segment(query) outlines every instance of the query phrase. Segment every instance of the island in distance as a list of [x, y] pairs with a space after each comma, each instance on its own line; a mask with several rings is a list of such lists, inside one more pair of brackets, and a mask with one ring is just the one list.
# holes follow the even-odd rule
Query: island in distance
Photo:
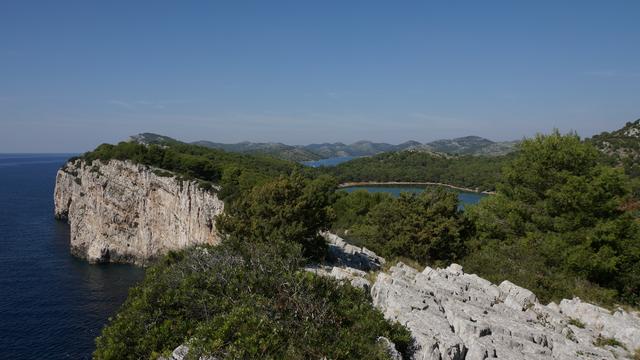
[[[474, 155], [497, 156], [504, 155], [514, 151], [519, 141], [494, 142], [488, 139], [476, 136], [466, 136], [452, 139], [443, 139], [425, 143], [421, 143], [417, 141], [408, 141], [395, 145], [387, 143], [379, 143], [363, 140], [348, 144], [338, 142], [334, 143], [324, 143], [304, 145], [291, 145], [275, 142], [262, 143], [258, 142], [221, 143], [202, 140], [193, 142], [192, 144], [233, 152], [255, 154], [265, 154], [292, 161], [309, 161], [339, 157], [354, 157], [371, 156], [387, 152], [394, 152], [408, 150], [427, 152], [434, 152], [461, 155]], [[150, 133], [142, 133], [130, 139], [140, 143], [155, 143], [175, 140], [166, 136]]]

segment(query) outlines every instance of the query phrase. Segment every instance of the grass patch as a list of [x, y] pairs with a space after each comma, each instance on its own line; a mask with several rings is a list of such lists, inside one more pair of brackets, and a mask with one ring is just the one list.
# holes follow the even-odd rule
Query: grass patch
[[600, 347], [610, 346], [615, 347], [620, 347], [624, 349], [626, 349], [626, 347], [619, 341], [614, 338], [610, 338], [604, 337], [601, 335], [599, 335], [594, 342], [594, 345]]
[[585, 328], [585, 324], [579, 320], [574, 318], [570, 318], [568, 322], [569, 325], [572, 325], [582, 329]]

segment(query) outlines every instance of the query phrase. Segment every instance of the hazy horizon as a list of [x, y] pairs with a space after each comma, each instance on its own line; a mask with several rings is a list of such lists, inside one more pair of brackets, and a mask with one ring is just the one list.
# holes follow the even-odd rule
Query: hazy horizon
[[279, 142], [295, 145], [329, 142], [352, 143], [362, 139], [397, 144], [411, 139], [422, 142], [474, 135], [497, 141], [516, 140], [558, 128], [563, 132], [574, 130], [584, 137], [619, 128], [640, 117], [640, 30], [637, 26], [640, 1], [541, 1], [527, 4], [511, 1], [438, 3], [408, 1], [401, 4], [373, 1], [364, 3], [329, 1], [320, 3], [275, 1], [232, 3], [115, 1], [106, 3], [75, 1], [60, 2], [7, 0], [0, 7], [0, 153], [63, 153], [88, 151], [103, 142], [114, 143], [137, 133], [152, 132], [187, 141], [205, 140], [224, 143], [251, 142]]

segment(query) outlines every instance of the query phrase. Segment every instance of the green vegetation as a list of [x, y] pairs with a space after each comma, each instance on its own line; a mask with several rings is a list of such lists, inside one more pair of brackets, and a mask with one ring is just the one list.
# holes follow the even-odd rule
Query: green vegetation
[[328, 229], [334, 216], [331, 206], [335, 200], [337, 184], [334, 179], [325, 176], [312, 180], [306, 180], [299, 172], [287, 177], [281, 177], [276, 180], [253, 189], [229, 205], [226, 212], [217, 219], [217, 226], [229, 238], [241, 238], [253, 243], [266, 242], [276, 245], [285, 242], [294, 242], [302, 245], [303, 253], [306, 257], [318, 260], [324, 257], [326, 250], [325, 240], [319, 235], [319, 231], [323, 231]]
[[243, 192], [248, 191], [256, 185], [283, 174], [288, 174], [302, 166], [290, 162], [266, 156], [236, 154], [175, 141], [165, 140], [161, 143], [144, 145], [136, 142], [122, 142], [116, 145], [102, 144], [93, 151], [85, 153], [82, 158], [90, 163], [97, 160], [106, 161], [111, 159], [126, 160], [162, 169], [156, 173], [160, 176], [167, 176], [169, 171], [175, 173], [182, 179], [199, 179], [204, 187], [209, 187], [211, 183], [219, 183], [223, 189], [220, 195], [225, 199], [230, 199]]
[[640, 119], [635, 121], [626, 123], [624, 127], [618, 130], [611, 132], [604, 132], [595, 136], [587, 141], [591, 143], [609, 157], [609, 161], [617, 165], [622, 165], [629, 176], [634, 177], [640, 177]]
[[250, 242], [227, 242], [216, 247], [198, 247], [170, 254], [148, 270], [143, 282], [131, 290], [128, 299], [97, 340], [96, 359], [155, 359], [160, 355], [166, 355], [179, 345], [187, 343], [190, 348], [189, 357], [194, 359], [207, 355], [222, 359], [307, 359], [311, 358], [352, 359], [388, 359], [389, 355], [377, 341], [378, 336], [385, 336], [395, 343], [401, 352], [409, 356], [413, 347], [410, 333], [403, 326], [385, 321], [380, 312], [373, 308], [363, 290], [300, 270], [299, 246], [275, 247], [270, 244], [254, 244]]
[[497, 195], [482, 200], [479, 205], [470, 207], [466, 214], [475, 227], [476, 236], [467, 242], [468, 257], [463, 261], [465, 268], [495, 282], [508, 279], [535, 292], [544, 301], [566, 297], [579, 296], [596, 302], [609, 303], [615, 300], [638, 304], [640, 291], [640, 272], [637, 265], [640, 260], [639, 224], [622, 206], [629, 197], [629, 183], [622, 171], [600, 164], [598, 151], [592, 146], [581, 141], [576, 134], [560, 135], [557, 131], [547, 136], [540, 135], [522, 143], [518, 157], [504, 168]]
[[606, 346], [619, 347], [625, 348], [624, 344], [621, 343], [621, 342], [614, 338], [609, 338], [599, 335], [596, 339], [594, 343], [595, 346], [602, 347]]
[[[395, 199], [385, 195], [356, 192], [340, 195], [334, 206], [337, 218], [331, 229], [355, 244], [367, 247], [388, 258], [405, 257], [423, 264], [436, 265], [452, 261], [461, 262], [467, 270], [497, 283], [507, 279], [534, 292], [543, 302], [576, 296], [606, 305], [616, 302], [638, 304], [640, 297], [640, 224], [629, 204], [633, 202], [632, 183], [622, 171], [602, 163], [602, 157], [591, 144], [583, 142], [575, 134], [561, 135], [557, 131], [547, 136], [541, 135], [521, 143], [518, 153], [502, 160], [505, 165], [497, 179], [497, 195], [489, 196], [475, 206], [469, 206], [463, 215], [458, 212], [455, 195], [444, 192], [426, 192], [418, 196], [405, 194]], [[361, 162], [372, 166], [375, 158], [386, 165], [392, 154], [386, 154]], [[416, 154], [393, 154], [397, 156], [412, 158]], [[394, 169], [380, 165], [376, 169]], [[357, 168], [372, 169], [365, 165]]]
[[318, 160], [323, 157], [301, 146], [293, 146], [280, 143], [260, 143], [244, 142], [233, 144], [216, 143], [208, 141], [199, 141], [194, 143], [194, 144], [210, 148], [219, 149], [229, 152], [233, 152], [251, 154], [260, 154], [272, 156], [281, 159], [298, 162], [301, 161]]
[[[387, 336], [407, 355], [412, 351], [411, 337], [405, 327], [387, 322], [371, 305], [364, 291], [301, 271], [300, 266], [310, 259], [323, 260], [327, 246], [317, 232], [331, 228], [356, 244], [367, 247], [390, 260], [403, 257], [423, 265], [444, 265], [453, 261], [462, 263], [466, 270], [496, 283], [507, 280], [532, 290], [543, 302], [576, 296], [606, 305], [616, 302], [640, 305], [640, 224], [629, 204], [634, 203], [634, 184], [622, 170], [604, 162], [597, 149], [574, 134], [562, 135], [557, 132], [522, 141], [517, 153], [502, 157], [454, 157], [416, 152], [387, 153], [342, 164], [334, 168], [298, 170], [300, 166], [271, 158], [233, 154], [180, 143], [103, 145], [83, 157], [87, 160], [127, 159], [169, 171], [183, 177], [221, 184], [227, 211], [217, 219], [218, 228], [226, 233], [222, 246], [193, 248], [170, 254], [148, 270], [144, 283], [132, 290], [126, 303], [97, 340], [96, 359], [155, 358], [186, 342], [192, 350], [189, 356], [211, 355], [223, 358], [363, 358], [380, 359], [389, 357], [376, 341], [378, 336]], [[395, 198], [385, 194], [336, 192], [337, 181], [423, 181], [451, 183], [460, 186], [497, 190], [497, 194], [484, 199], [460, 213], [455, 193], [439, 189]], [[600, 338], [597, 346], [620, 346], [616, 339]], [[579, 321], [570, 320], [570, 324], [583, 327]]]
[[393, 181], [420, 182], [439, 182], [473, 189], [486, 190], [494, 190], [499, 178], [500, 170], [514, 155], [492, 157], [480, 156], [452, 156], [427, 152], [403, 151], [404, 152], [386, 153], [367, 158], [362, 158], [343, 163], [333, 167], [322, 168], [315, 171], [334, 175], [340, 182]]
[[341, 196], [334, 206], [340, 220], [334, 224], [334, 229], [356, 245], [364, 246], [389, 259], [401, 257], [405, 257], [423, 264], [457, 260], [464, 252], [463, 237], [467, 228], [458, 208], [457, 194], [443, 189], [434, 189], [418, 194], [402, 193], [397, 199], [385, 194], [369, 194], [365, 191], [357, 191]]
[[337, 198], [333, 206], [336, 216], [331, 229], [334, 232], [338, 232], [345, 236], [344, 231], [350, 229], [357, 224], [363, 223], [366, 216], [375, 206], [383, 202], [392, 201], [392, 195], [383, 192], [377, 193], [371, 193], [365, 190], [356, 190], [349, 193], [341, 190], [337, 194]]
[[585, 324], [581, 321], [579, 319], [571, 318], [570, 318], [568, 322], [568, 324], [575, 326], [582, 329], [583, 328], [585, 328]]

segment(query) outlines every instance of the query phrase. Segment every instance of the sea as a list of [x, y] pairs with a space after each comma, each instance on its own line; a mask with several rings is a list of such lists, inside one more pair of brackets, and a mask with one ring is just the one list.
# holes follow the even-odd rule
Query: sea
[[69, 255], [69, 228], [67, 224], [54, 218], [53, 194], [56, 172], [72, 154], [0, 154], [0, 359], [89, 359], [95, 347], [94, 340], [110, 317], [114, 315], [126, 298], [129, 289], [143, 278], [143, 269], [134, 266], [117, 264], [93, 265]]
[[[351, 192], [358, 190], [365, 190], [372, 193], [381, 192], [385, 192], [397, 197], [403, 192], [412, 193], [420, 193], [430, 188], [434, 188], [436, 186], [431, 186], [407, 185], [403, 186], [393, 185], [375, 185], [371, 186], [363, 185], [359, 186], [353, 186], [342, 188], [343, 191]], [[459, 202], [459, 208], [463, 210], [465, 206], [476, 204], [483, 198], [487, 196], [486, 194], [472, 192], [468, 192], [445, 188], [446, 190], [455, 192], [457, 194]]]

